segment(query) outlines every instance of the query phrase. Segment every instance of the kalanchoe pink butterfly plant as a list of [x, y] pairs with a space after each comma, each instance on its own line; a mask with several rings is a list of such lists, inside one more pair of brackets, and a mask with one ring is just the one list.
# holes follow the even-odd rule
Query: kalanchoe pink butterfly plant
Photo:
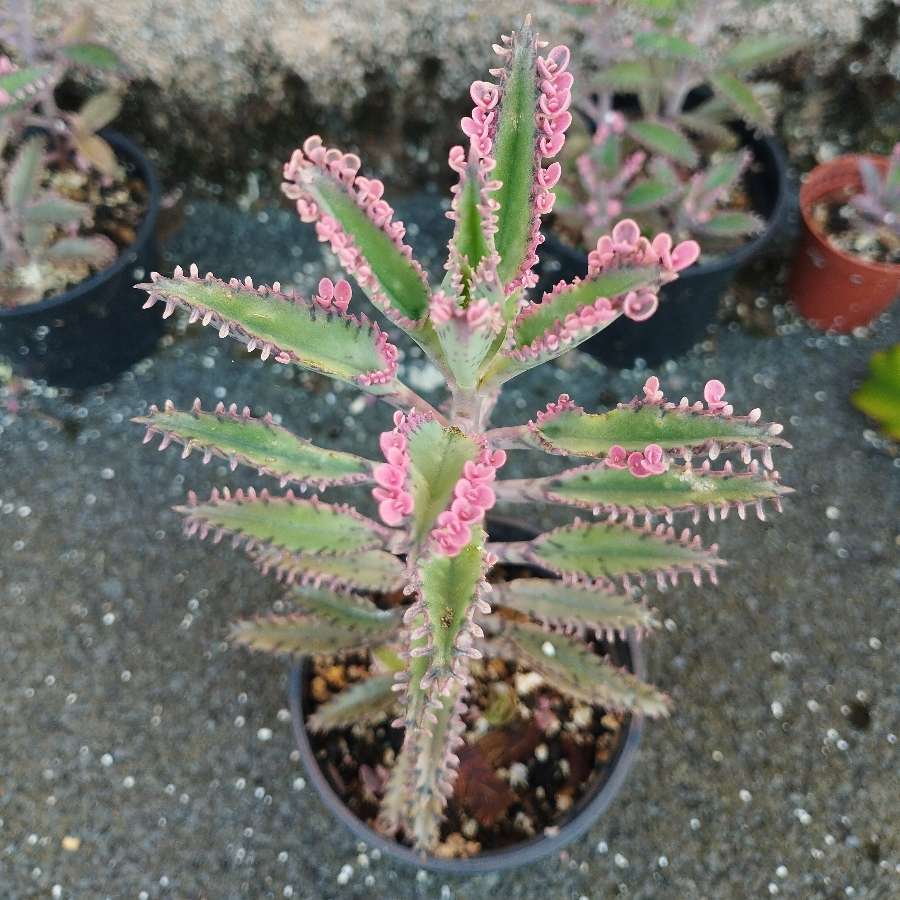
[[[350, 285], [323, 279], [311, 300], [285, 289], [179, 269], [140, 286], [171, 315], [176, 307], [279, 364], [299, 366], [340, 379], [395, 406], [394, 427], [380, 436], [381, 460], [320, 448], [245, 408], [153, 408], [138, 420], [167, 444], [249, 466], [279, 480], [286, 493], [221, 490], [180, 507], [188, 532], [243, 544], [263, 571], [275, 573], [291, 586], [290, 600], [299, 611], [239, 622], [232, 638], [249, 647], [293, 654], [346, 654], [392, 646], [406, 662], [394, 678], [373, 663], [373, 675], [319, 707], [309, 725], [321, 730], [389, 716], [406, 733], [381, 801], [377, 827], [426, 851], [438, 843], [443, 809], [454, 788], [471, 660], [493, 655], [515, 659], [579, 701], [655, 717], [668, 711], [667, 697], [593, 653], [583, 637], [648, 630], [656, 621], [638, 595], [648, 578], [662, 587], [683, 575], [716, 577], [717, 551], [672, 523], [679, 513], [718, 515], [779, 502], [784, 489], [772, 469], [771, 447], [784, 445], [779, 426], [761, 422], [759, 410], [735, 416], [719, 381], [707, 384], [704, 401], [668, 403], [656, 378], [648, 379], [643, 396], [609, 411], [590, 414], [564, 395], [522, 425], [491, 429], [490, 416], [505, 382], [572, 349], [622, 315], [641, 320], [654, 313], [659, 288], [696, 259], [699, 247], [690, 241], [674, 246], [666, 234], [646, 239], [632, 221], [622, 221], [590, 251], [588, 276], [532, 298], [542, 215], [552, 209], [572, 90], [567, 47], [546, 48], [528, 24], [494, 46], [502, 65], [472, 86], [473, 112], [461, 121], [469, 146], [451, 149], [449, 163], [459, 177], [448, 214], [455, 224], [442, 283], [434, 286], [413, 256], [380, 181], [360, 175], [360, 160], [310, 137], [284, 167], [284, 192], [387, 319], [419, 345], [447, 380], [448, 403], [437, 410], [399, 380], [398, 347], [363, 312], [351, 312]], [[591, 509], [595, 516], [516, 543], [491, 541], [486, 516], [498, 500]], [[515, 481], [499, 477], [512, 450], [580, 457], [593, 461], [553, 476]], [[380, 522], [349, 507], [297, 496], [292, 488], [369, 485]], [[489, 586], [486, 576], [499, 561], [537, 567], [557, 579], [521, 578]], [[381, 609], [368, 597], [401, 589], [409, 601], [400, 608]], [[710, 467], [720, 453], [737, 453], [744, 467]], [[518, 611], [519, 617], [491, 616], [493, 603]]]

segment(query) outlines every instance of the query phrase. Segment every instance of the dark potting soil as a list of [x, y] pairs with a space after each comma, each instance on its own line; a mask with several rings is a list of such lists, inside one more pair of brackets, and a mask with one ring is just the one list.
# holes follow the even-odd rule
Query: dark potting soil
[[836, 249], [860, 258], [864, 261], [881, 264], [900, 265], [900, 236], [885, 226], [878, 227], [864, 219], [849, 202], [850, 192], [846, 191], [839, 195], [826, 198], [813, 206], [812, 215], [814, 223]]
[[[448, 802], [439, 845], [432, 851], [440, 858], [466, 858], [481, 852], [510, 847], [535, 836], [551, 834], [570, 818], [580, 799], [605, 778], [608, 766], [615, 757], [628, 715], [570, 700], [552, 688], [537, 674], [511, 660], [491, 658], [471, 662], [463, 745], [458, 751], [460, 766], [454, 794]], [[399, 706], [380, 722], [309, 734], [314, 753], [329, 783], [347, 806], [360, 819], [373, 827], [391, 768], [402, 745], [403, 731], [388, 724], [400, 713]], [[316, 659], [306, 689], [311, 711], [351, 684], [373, 675], [372, 658], [364, 654], [342, 661]], [[394, 606], [403, 600], [400, 594], [373, 599], [381, 606]], [[609, 656], [610, 648], [604, 640], [592, 642], [596, 653]], [[491, 581], [511, 577], [501, 566], [491, 577]], [[506, 610], [495, 609], [493, 615], [522, 617]]]
[[[145, 217], [148, 205], [148, 189], [131, 162], [120, 160], [120, 173], [112, 177], [103, 176], [95, 170], [83, 171], [72, 160], [50, 164], [40, 187], [67, 199], [87, 204], [93, 211], [93, 223], [79, 227], [77, 234], [82, 237], [101, 235], [110, 239], [121, 253], [135, 242], [138, 227]], [[38, 301], [60, 293], [84, 280], [99, 270], [97, 266], [80, 262], [63, 267], [58, 265], [41, 272], [39, 284], [24, 291], [15, 271], [10, 274], [0, 273], [0, 306], [13, 307]]]

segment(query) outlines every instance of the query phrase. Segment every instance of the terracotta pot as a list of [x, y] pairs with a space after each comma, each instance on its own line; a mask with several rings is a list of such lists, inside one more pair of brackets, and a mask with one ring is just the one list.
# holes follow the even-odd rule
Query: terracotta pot
[[[789, 293], [801, 314], [816, 327], [845, 333], [867, 324], [888, 307], [900, 291], [900, 266], [865, 261], [832, 245], [828, 238], [813, 221], [812, 210], [817, 203], [829, 196], [845, 192], [849, 195], [858, 191], [862, 185], [858, 167], [859, 155], [847, 155], [818, 166], [810, 173], [800, 190], [799, 197], [802, 220], [802, 232], [789, 283]], [[887, 158], [870, 156], [873, 163], [884, 173], [887, 165]]]

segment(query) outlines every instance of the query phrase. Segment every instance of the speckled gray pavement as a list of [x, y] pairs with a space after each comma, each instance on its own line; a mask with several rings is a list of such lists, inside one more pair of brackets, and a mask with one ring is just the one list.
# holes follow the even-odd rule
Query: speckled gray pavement
[[[282, 663], [230, 650], [223, 641], [230, 617], [270, 608], [280, 589], [223, 546], [182, 539], [172, 506], [191, 487], [247, 483], [241, 473], [140, 445], [141, 431], [127, 421], [152, 401], [233, 400], [280, 413], [289, 426], [338, 447], [374, 449], [373, 435], [389, 420], [389, 409], [374, 407], [363, 434], [354, 393], [246, 356], [238, 346], [194, 327], [113, 386], [65, 399], [43, 391], [27, 397], [22, 414], [0, 418], [0, 898], [512, 898], [887, 898], [900, 896], [898, 636], [900, 465], [847, 400], [872, 351], [900, 339], [900, 320], [884, 316], [873, 338], [821, 338], [787, 319], [781, 337], [761, 339], [726, 329], [708, 351], [660, 373], [669, 394], [698, 396], [707, 377], [722, 376], [739, 411], [758, 406], [784, 423], [797, 449], [776, 458], [786, 481], [799, 489], [780, 517], [704, 528], [733, 562], [719, 588], [686, 586], [653, 598], [667, 624], [649, 644], [650, 673], [677, 701], [671, 720], [649, 726], [636, 768], [615, 806], [567, 856], [509, 873], [466, 880], [420, 875], [367, 852], [335, 824], [306, 782], [293, 750]], [[285, 212], [245, 216], [224, 207], [199, 204], [174, 242], [172, 263], [196, 261], [220, 273], [305, 281], [323, 270], [309, 231]], [[521, 420], [565, 389], [586, 406], [635, 394], [644, 375], [608, 373], [579, 356], [566, 368], [544, 367], [517, 382], [501, 421]], [[429, 380], [417, 360], [407, 359], [406, 376], [421, 385]], [[411, 240], [437, 247], [434, 223]]]

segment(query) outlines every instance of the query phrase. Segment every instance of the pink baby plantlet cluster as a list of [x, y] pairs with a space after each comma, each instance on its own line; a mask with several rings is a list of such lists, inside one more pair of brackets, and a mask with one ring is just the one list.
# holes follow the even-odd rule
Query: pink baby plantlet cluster
[[[669, 230], [678, 240], [692, 237], [703, 241], [708, 253], [745, 240], [763, 227], [762, 219], [745, 208], [740, 187], [753, 158], [748, 151], [736, 149], [737, 134], [730, 123], [740, 119], [748, 129], [770, 130], [772, 114], [761, 90], [745, 76], [794, 52], [801, 44], [791, 35], [748, 36], [732, 42], [725, 40], [720, 3], [704, 0], [688, 5], [682, 15], [673, 15], [671, 9], [646, 10], [647, 16], [637, 33], [629, 33], [623, 19], [628, 11], [608, 0], [568, 0], [583, 13], [585, 37], [592, 70], [577, 106], [592, 132], [574, 142], [563, 180], [566, 189], [556, 210], [572, 238], [588, 248], [623, 215], [634, 217], [645, 230]], [[624, 96], [636, 98], [636, 105], [623, 101]], [[625, 35], [616, 42], [609, 34]]]
[[[718, 552], [686, 528], [675, 531], [675, 517], [778, 504], [785, 489], [771, 467], [771, 448], [785, 446], [779, 427], [762, 421], [759, 411], [736, 416], [718, 380], [706, 384], [703, 401], [668, 403], [657, 378], [648, 378], [641, 397], [604, 412], [588, 412], [564, 393], [522, 424], [495, 428], [490, 422], [506, 382], [573, 349], [623, 315], [640, 321], [654, 314], [660, 289], [696, 260], [700, 249], [692, 239], [675, 243], [667, 233], [644, 235], [635, 221], [624, 218], [593, 242], [585, 277], [533, 295], [541, 218], [553, 205], [559, 155], [571, 120], [570, 52], [543, 42], [528, 22], [494, 46], [501, 64], [472, 86], [473, 111], [461, 121], [469, 145], [451, 150], [449, 164], [458, 177], [451, 199], [452, 232], [443, 279], [435, 284], [415, 259], [380, 181], [360, 174], [360, 160], [309, 137], [284, 168], [284, 192], [378, 309], [419, 347], [447, 382], [446, 400], [433, 406], [402, 381], [397, 347], [361, 311], [348, 282], [323, 279], [311, 298], [280, 285], [202, 275], [196, 264], [167, 277], [154, 273], [142, 287], [170, 315], [177, 309], [278, 364], [302, 367], [344, 382], [395, 407], [392, 426], [379, 435], [376, 457], [318, 446], [239, 406], [154, 406], [140, 419], [149, 438], [250, 468], [291, 488], [286, 494], [218, 492], [180, 507], [189, 532], [241, 543], [262, 571], [274, 574], [289, 586], [285, 611], [235, 623], [232, 640], [249, 648], [296, 655], [369, 654], [372, 678], [320, 705], [308, 724], [320, 730], [385, 719], [404, 731], [402, 747], [380, 792], [376, 828], [427, 853], [441, 844], [444, 810], [453, 793], [466, 724], [473, 660], [493, 656], [515, 661], [581, 702], [645, 717], [667, 714], [667, 696], [593, 652], [585, 641], [646, 634], [656, 622], [641, 594], [650, 586], [668, 587], [682, 576], [716, 579]], [[528, 540], [504, 541], [493, 534], [489, 512], [499, 503], [591, 510], [592, 515]], [[576, 458], [581, 464], [550, 477], [504, 478], [511, 457], [519, 467], [530, 452]], [[373, 516], [319, 499], [318, 491], [362, 484]], [[499, 563], [541, 571], [544, 578], [496, 579]], [[710, 466], [719, 455], [737, 455], [747, 470]], [[384, 658], [402, 660], [391, 684]], [[399, 593], [407, 599], [399, 607], [380, 600]], [[572, 606], [599, 610], [573, 619]], [[495, 605], [517, 614], [493, 615]], [[615, 617], [604, 615], [615, 597]]]

